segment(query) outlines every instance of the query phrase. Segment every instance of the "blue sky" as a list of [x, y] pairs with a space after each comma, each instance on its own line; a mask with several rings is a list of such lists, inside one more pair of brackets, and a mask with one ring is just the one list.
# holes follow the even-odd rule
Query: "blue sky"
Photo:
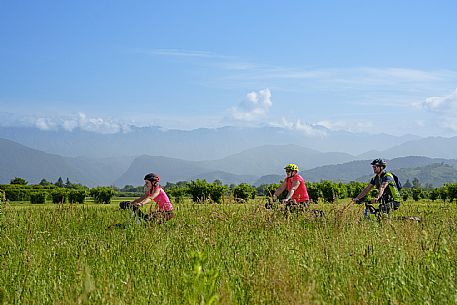
[[457, 1], [450, 1], [303, 1], [0, 1], [0, 126], [35, 126], [42, 129], [82, 129], [98, 132], [116, 132], [127, 130], [128, 125], [146, 126], [155, 124], [166, 128], [189, 129], [203, 127], [271, 125], [300, 130], [311, 137], [319, 126], [356, 132], [453, 136], [457, 135]]

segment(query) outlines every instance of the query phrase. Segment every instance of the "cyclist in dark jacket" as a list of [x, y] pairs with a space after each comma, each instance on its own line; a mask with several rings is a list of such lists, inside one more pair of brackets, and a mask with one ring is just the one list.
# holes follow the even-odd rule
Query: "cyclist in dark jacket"
[[370, 181], [369, 185], [363, 190], [353, 200], [354, 203], [356, 203], [363, 198], [370, 192], [373, 187], [376, 187], [378, 191], [377, 195], [372, 199], [372, 203], [380, 203], [379, 207], [383, 213], [388, 213], [393, 207], [394, 211], [400, 207], [400, 193], [396, 185], [393, 174], [385, 171], [386, 165], [387, 165], [385, 161], [381, 159], [374, 159], [371, 163], [373, 169], [374, 175]]

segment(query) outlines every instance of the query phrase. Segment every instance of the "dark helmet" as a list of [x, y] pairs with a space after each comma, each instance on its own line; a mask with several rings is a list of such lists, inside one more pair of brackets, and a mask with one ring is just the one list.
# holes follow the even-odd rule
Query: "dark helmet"
[[371, 162], [371, 166], [372, 165], [380, 166], [385, 168], [386, 166], [387, 165], [385, 160], [378, 158], [379, 159], [375, 159]]
[[152, 173], [147, 174], [144, 178], [144, 180], [147, 180], [153, 183], [156, 182], [158, 183], [160, 180], [160, 179], [159, 175]]

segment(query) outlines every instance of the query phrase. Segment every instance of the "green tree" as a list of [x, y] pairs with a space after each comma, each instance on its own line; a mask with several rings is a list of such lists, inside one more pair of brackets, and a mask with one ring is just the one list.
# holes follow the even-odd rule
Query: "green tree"
[[253, 186], [246, 183], [241, 183], [233, 189], [233, 194], [236, 201], [242, 201], [246, 202], [250, 199], [254, 199], [256, 195], [256, 190]]
[[56, 181], [54, 185], [58, 187], [64, 187], [64, 185], [63, 180], [60, 176], [57, 181]]
[[410, 191], [409, 193], [408, 189], [403, 188], [401, 193], [402, 195], [403, 202], [404, 201], [408, 200], [408, 199], [410, 195]]
[[66, 181], [64, 185], [65, 188], [72, 188], [73, 186], [73, 185], [70, 181], [68, 177], [67, 176]]
[[210, 195], [210, 189], [209, 185], [205, 179], [202, 180], [198, 179], [190, 182], [187, 190], [189, 195], [191, 195], [193, 202], [203, 202], [208, 200]]
[[338, 186], [334, 183], [332, 181], [324, 180], [319, 184], [323, 197], [324, 200], [329, 203], [333, 203], [339, 196], [339, 193]]
[[228, 189], [228, 186], [222, 185], [218, 183], [215, 182], [210, 185], [210, 199], [215, 203], [221, 203], [223, 202], [224, 194]]
[[176, 203], [183, 203], [184, 201], [185, 196], [188, 192], [187, 185], [181, 186], [177, 185], [173, 185], [167, 189], [167, 194], [171, 196], [169, 197], [172, 197]]
[[201, 180], [197, 179], [196, 181], [191, 181], [188, 186], [187, 191], [192, 197], [193, 201], [198, 203], [199, 202], [204, 202], [210, 200], [216, 203], [221, 203], [223, 199], [223, 195], [228, 188], [227, 186], [221, 185], [219, 181], [215, 181], [213, 184], [208, 183], [205, 179]]
[[30, 194], [30, 202], [33, 204], [44, 204], [46, 199], [46, 192], [40, 191], [42, 192], [34, 192]]
[[44, 186], [48, 186], [52, 184], [52, 183], [48, 181], [44, 178], [40, 181], [39, 185]]
[[413, 185], [411, 183], [409, 179], [408, 178], [406, 182], [403, 186], [403, 188], [412, 188]]
[[310, 183], [310, 182], [306, 184], [309, 197], [311, 201], [317, 204], [319, 200], [322, 196], [322, 193], [318, 183]]
[[0, 189], [0, 204], [3, 203], [7, 202], [6, 201], [6, 196], [4, 191]]
[[429, 194], [429, 198], [434, 202], [435, 200], [440, 198], [440, 192], [438, 188], [434, 188], [436, 189], [431, 190]]
[[417, 201], [422, 198], [422, 193], [423, 193], [421, 188], [413, 188], [412, 191], [412, 196], [415, 201]]
[[416, 177], [415, 177], [412, 182], [413, 189], [414, 188], [418, 189], [421, 188], [421, 184], [418, 178]]
[[99, 203], [108, 204], [110, 203], [112, 198], [115, 194], [115, 190], [109, 187], [97, 187], [90, 190], [91, 195], [94, 199], [95, 203]]
[[19, 185], [27, 185], [28, 183], [25, 179], [17, 177], [13, 178], [15, 179], [10, 180], [10, 184]]
[[85, 199], [87, 195], [87, 193], [86, 189], [73, 189], [69, 191], [68, 196], [68, 201], [71, 203], [75, 203], [84, 204]]
[[66, 202], [67, 194], [67, 190], [66, 190], [63, 188], [57, 188], [53, 190], [52, 190], [50, 195], [53, 203], [56, 204], [62, 204]]
[[457, 183], [454, 183], [450, 184], [446, 184], [445, 186], [447, 190], [448, 197], [450, 202], [452, 203], [454, 199], [457, 200]]
[[[272, 197], [275, 192], [281, 185], [282, 184], [275, 183], [274, 184], [266, 185], [264, 185], [264, 192], [266, 196], [271, 197]], [[282, 200], [286, 198], [287, 196], [287, 192], [285, 191], [278, 196], [279, 201], [280, 200]]]
[[439, 188], [439, 196], [443, 201], [443, 203], [444, 201], [445, 203], [448, 198], [448, 193], [446, 185], [444, 186]]

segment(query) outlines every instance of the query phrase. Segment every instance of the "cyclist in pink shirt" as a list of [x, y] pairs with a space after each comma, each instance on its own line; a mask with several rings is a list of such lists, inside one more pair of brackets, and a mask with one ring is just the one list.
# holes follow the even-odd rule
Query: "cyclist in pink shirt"
[[280, 187], [276, 190], [273, 196], [274, 201], [287, 187], [288, 192], [287, 196], [282, 202], [287, 204], [291, 202], [295, 204], [304, 204], [307, 208], [309, 205], [309, 197], [304, 179], [298, 174], [298, 166], [295, 164], [289, 164], [284, 168], [286, 172], [286, 177], [284, 181]]
[[[167, 195], [164, 191], [159, 184], [160, 178], [159, 176], [153, 173], [148, 173], [144, 178], [145, 183], [146, 187], [145, 194], [141, 197], [134, 200], [124, 205], [128, 206], [132, 206], [135, 212], [146, 221], [151, 220], [155, 220], [161, 223], [163, 220], [167, 221], [174, 217], [173, 207]], [[139, 208], [144, 205], [152, 201], [156, 202], [158, 208], [156, 211], [152, 211], [152, 205], [149, 213], [150, 214], [144, 215]], [[122, 203], [121, 204], [121, 208], [123, 208]]]

